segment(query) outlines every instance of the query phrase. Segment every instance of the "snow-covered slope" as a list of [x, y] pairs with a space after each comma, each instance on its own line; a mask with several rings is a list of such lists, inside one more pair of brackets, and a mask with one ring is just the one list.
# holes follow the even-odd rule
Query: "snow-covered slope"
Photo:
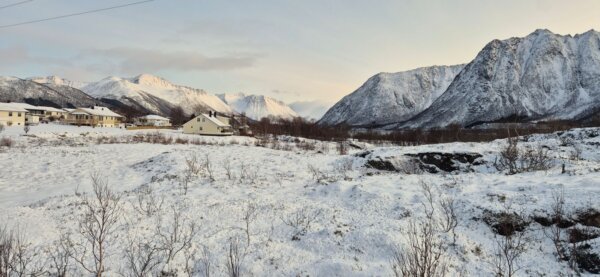
[[115, 99], [128, 104], [141, 107], [158, 114], [167, 115], [174, 106], [181, 106], [188, 114], [196, 113], [200, 110], [212, 110], [224, 113], [231, 113], [232, 109], [219, 98], [202, 90], [173, 84], [162, 78], [147, 74], [143, 74], [133, 78], [109, 77], [97, 82], [91, 83], [81, 88], [83, 91], [97, 98]]
[[51, 85], [62, 86], [66, 86], [78, 89], [80, 89], [88, 84], [88, 83], [84, 82], [76, 81], [69, 80], [58, 76], [44, 76], [28, 78], [28, 80], [29, 80], [42, 84]]
[[466, 126], [484, 122], [491, 122], [511, 117], [517, 117], [526, 120], [551, 119], [580, 119], [600, 110], [600, 33], [592, 30], [575, 36], [561, 36], [546, 30], [538, 30], [523, 38], [512, 38], [505, 40], [495, 40], [489, 43], [465, 69], [459, 74], [446, 91], [427, 110], [399, 127], [437, 127], [457, 123]]
[[302, 101], [294, 102], [289, 105], [293, 110], [301, 116], [306, 118], [318, 120], [326, 113], [328, 109], [332, 107], [333, 103], [327, 101], [317, 100], [312, 101]]
[[10, 101], [13, 102], [26, 102], [39, 105], [49, 106], [72, 107], [90, 106], [98, 104], [97, 100], [78, 89], [59, 83], [51, 82], [47, 83], [10, 77], [0, 77], [0, 102]]
[[221, 94], [217, 96], [231, 107], [236, 113], [245, 113], [250, 118], [258, 120], [264, 117], [273, 117], [287, 119], [299, 116], [298, 114], [283, 102], [263, 95], [246, 95], [242, 93], [236, 94]]
[[335, 104], [322, 118], [319, 123], [325, 125], [336, 125], [344, 123], [353, 126], [368, 126], [388, 124], [407, 120], [425, 109], [438, 97], [442, 94], [463, 67], [463, 64], [453, 66], [438, 66], [426, 67], [398, 73], [381, 73], [372, 77], [358, 89]]

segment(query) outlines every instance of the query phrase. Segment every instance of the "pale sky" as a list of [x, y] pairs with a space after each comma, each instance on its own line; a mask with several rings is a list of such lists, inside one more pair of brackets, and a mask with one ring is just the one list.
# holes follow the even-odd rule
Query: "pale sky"
[[[600, 28], [600, 0], [563, 1], [543, 0], [440, 0], [436, 1], [424, 0], [301, 0], [294, 1], [276, 0], [263, 1], [235, 0], [156, 0], [146, 4], [114, 10], [16, 27], [0, 29], [0, 75], [24, 77], [55, 75], [79, 81], [95, 81], [108, 76], [132, 77], [141, 73], [155, 74], [176, 83], [204, 89], [212, 93], [227, 93], [240, 92], [269, 95], [288, 102], [313, 100], [336, 101], [354, 90], [370, 77], [379, 72], [396, 72], [425, 66], [467, 63], [491, 40], [526, 35], [541, 27], [560, 34], [574, 34]], [[133, 2], [136, 0], [35, 0], [17, 6], [0, 9], [0, 25], [4, 25]], [[0, 7], [22, 1], [18, 0], [0, 0]]]

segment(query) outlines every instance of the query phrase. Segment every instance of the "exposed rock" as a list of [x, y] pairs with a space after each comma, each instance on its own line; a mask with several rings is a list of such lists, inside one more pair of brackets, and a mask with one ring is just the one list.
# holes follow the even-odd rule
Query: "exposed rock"
[[513, 235], [516, 232], [523, 232], [530, 223], [520, 215], [513, 213], [485, 211], [483, 215], [483, 220], [487, 225], [491, 227], [494, 232], [500, 235], [505, 236]]
[[[476, 153], [452, 153], [430, 152], [425, 153], [405, 154], [407, 156], [417, 158], [421, 164], [421, 168], [425, 171], [432, 173], [438, 173], [439, 171], [452, 172], [460, 170], [473, 165], [479, 165], [483, 164], [483, 161], [478, 159], [483, 155]], [[470, 172], [470, 169], [466, 170]]]

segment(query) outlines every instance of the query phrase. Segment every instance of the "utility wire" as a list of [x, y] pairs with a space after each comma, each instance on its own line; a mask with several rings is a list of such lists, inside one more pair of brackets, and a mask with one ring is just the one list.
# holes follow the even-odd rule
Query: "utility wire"
[[[131, 3], [104, 8], [75, 13], [46, 18], [35, 20], [22, 22], [6, 25], [0, 25], [0, 29], [18, 26], [35, 23], [54, 20], [59, 19], [76, 16], [104, 11], [121, 8], [145, 3], [155, 1], [153, 0], [145, 0], [143, 1], [133, 2]], [[34, 0], [29, 0], [32, 1]]]
[[23, 1], [7, 5], [1, 6], [0, 5], [0, 9], [3, 9], [11, 7], [16, 6], [30, 2], [35, 1], [33, 0], [25, 0], [27, 1]]

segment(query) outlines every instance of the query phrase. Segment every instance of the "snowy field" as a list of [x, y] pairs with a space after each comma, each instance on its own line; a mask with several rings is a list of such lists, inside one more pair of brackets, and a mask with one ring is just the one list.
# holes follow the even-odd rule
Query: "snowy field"
[[[515, 260], [518, 269], [515, 276], [567, 276], [573, 273], [568, 261], [559, 261], [550, 233], [553, 228], [563, 233], [563, 248], [585, 249], [583, 260], [592, 265], [575, 265], [586, 276], [599, 267], [600, 237], [600, 129], [580, 129], [561, 133], [520, 138], [520, 149], [544, 149], [550, 168], [508, 175], [494, 166], [508, 141], [500, 140], [489, 143], [456, 143], [407, 147], [379, 147], [361, 144], [365, 149], [349, 148], [349, 154], [340, 155], [333, 144], [319, 142], [311, 149], [300, 147], [296, 139], [283, 137], [285, 147], [265, 147], [257, 139], [244, 137], [203, 137], [186, 135], [170, 130], [160, 130], [162, 135], [191, 143], [164, 143], [133, 142], [128, 138], [152, 134], [156, 131], [129, 131], [118, 129], [50, 125], [33, 126], [26, 136], [22, 128], [8, 127], [0, 135], [13, 141], [12, 147], [0, 147], [0, 224], [22, 231], [31, 253], [59, 253], [56, 243], [68, 237], [84, 264], [93, 264], [93, 256], [82, 254], [86, 244], [81, 228], [86, 209], [84, 204], [92, 200], [92, 175], [121, 195], [117, 205], [121, 211], [106, 244], [105, 276], [134, 276], [128, 253], [157, 248], [153, 258], [156, 263], [148, 276], [157, 275], [160, 271], [174, 273], [178, 276], [205, 276], [208, 269], [213, 276], [228, 276], [227, 261], [232, 248], [239, 256], [241, 276], [393, 276], [392, 263], [395, 253], [409, 253], [410, 225], [424, 226], [430, 217], [437, 222], [432, 241], [438, 243], [449, 276], [494, 276], [498, 263], [497, 250], [503, 239], [496, 224], [506, 215], [516, 215], [522, 228], [516, 231], [523, 240]], [[405, 154], [434, 153], [473, 153], [475, 161], [459, 162], [452, 158], [453, 171], [419, 169], [419, 165], [432, 167], [425, 156], [418, 161]], [[565, 221], [571, 223], [558, 229], [542, 220], [552, 216], [553, 199], [562, 192], [564, 196]], [[458, 226], [449, 231], [437, 227], [445, 222], [441, 203], [452, 200]], [[182, 249], [169, 258], [164, 246], [164, 234], [171, 234], [173, 226], [179, 226], [179, 239], [173, 242]], [[70, 260], [67, 269], [74, 276], [89, 274], [80, 264]], [[51, 276], [55, 269], [40, 254], [32, 258], [34, 265], [44, 265]], [[586, 233], [585, 239], [570, 239], [574, 229]], [[431, 191], [431, 206], [427, 196], [427, 188]]]

